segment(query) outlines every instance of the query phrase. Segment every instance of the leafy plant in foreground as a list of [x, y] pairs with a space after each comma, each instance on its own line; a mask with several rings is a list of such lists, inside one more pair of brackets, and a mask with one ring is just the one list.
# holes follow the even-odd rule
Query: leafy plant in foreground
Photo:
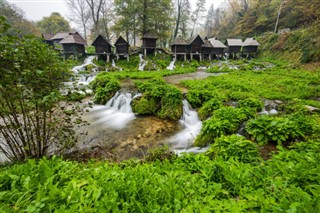
[[234, 159], [244, 163], [250, 163], [260, 161], [261, 159], [258, 147], [256, 144], [250, 141], [245, 139], [243, 136], [231, 135], [229, 136], [222, 136], [216, 139], [207, 152], [206, 155], [213, 159], [220, 157], [221, 157], [225, 160]]

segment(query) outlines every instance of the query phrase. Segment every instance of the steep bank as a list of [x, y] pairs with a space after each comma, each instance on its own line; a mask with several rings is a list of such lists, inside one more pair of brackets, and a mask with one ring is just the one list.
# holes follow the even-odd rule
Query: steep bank
[[320, 62], [320, 38], [319, 27], [309, 27], [307, 28], [303, 28], [279, 34], [275, 34], [270, 32], [265, 33], [258, 39], [261, 45], [259, 52], [260, 52], [259, 57], [263, 58], [264, 57], [272, 59], [283, 60], [297, 64], [304, 64], [309, 63]]

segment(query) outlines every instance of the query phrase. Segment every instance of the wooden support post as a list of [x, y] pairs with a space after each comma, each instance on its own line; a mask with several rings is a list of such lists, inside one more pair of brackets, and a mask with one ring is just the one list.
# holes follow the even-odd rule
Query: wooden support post
[[199, 59], [201, 63], [202, 60], [202, 54], [199, 54]]
[[129, 54], [127, 54], [127, 62], [129, 62]]
[[187, 56], [188, 55], [184, 54], [184, 61], [188, 60], [187, 59], [186, 55]]
[[147, 54], [147, 50], [145, 49], [144, 49], [144, 56], [145, 58]]
[[157, 56], [157, 50], [155, 49], [154, 51], [154, 55]]
[[211, 61], [211, 54], [209, 54], [209, 61]]
[[193, 60], [193, 55], [194, 54], [190, 53], [190, 59]]
[[107, 63], [111, 62], [110, 61], [110, 56], [111, 55], [107, 54]]

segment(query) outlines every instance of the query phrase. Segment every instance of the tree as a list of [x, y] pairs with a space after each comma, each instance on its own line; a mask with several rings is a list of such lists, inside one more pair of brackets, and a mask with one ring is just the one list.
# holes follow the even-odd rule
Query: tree
[[99, 34], [100, 33], [99, 24], [102, 8], [105, 3], [106, 0], [86, 0], [87, 3], [90, 9], [91, 19], [93, 23], [93, 34], [94, 36]]
[[207, 13], [205, 24], [206, 34], [207, 38], [208, 37], [211, 35], [213, 35], [214, 25], [215, 24], [214, 21], [214, 5], [212, 4], [209, 9]]
[[5, 17], [7, 21], [12, 27], [13, 28], [8, 29], [10, 34], [16, 34], [14, 35], [20, 34], [24, 34], [22, 35], [29, 34], [40, 35], [40, 31], [39, 30], [34, 22], [31, 22], [25, 19], [23, 11], [15, 6], [15, 5], [10, 4], [4, 0], [0, 0], [0, 14]]
[[176, 13], [175, 28], [173, 38], [175, 39], [177, 37], [180, 26], [183, 22], [184, 21], [186, 21], [186, 17], [188, 17], [188, 13], [186, 13], [190, 7], [190, 5], [189, 0], [177, 0], [176, 3]]
[[193, 22], [192, 27], [191, 36], [193, 36], [194, 32], [196, 26], [203, 17], [203, 13], [206, 11], [205, 6], [205, 4], [206, 0], [197, 0], [196, 4], [196, 8], [193, 13], [192, 16], [192, 24]]
[[67, 71], [67, 67], [59, 60], [57, 53], [39, 39], [34, 37], [16, 37], [7, 33], [10, 27], [5, 21], [4, 17], [0, 17], [0, 61], [1, 65], [0, 70], [0, 149], [11, 161], [23, 161], [29, 158], [40, 158], [70, 148], [75, 143], [74, 123], [80, 120], [70, 118], [77, 109], [72, 107], [66, 108], [67, 102], [60, 93], [63, 84], [70, 76]]
[[70, 19], [75, 23], [81, 26], [82, 28], [85, 40], [87, 39], [87, 31], [88, 27], [87, 25], [90, 18], [90, 12], [88, 9], [86, 2], [86, 0], [66, 0], [66, 2], [68, 6], [70, 11], [71, 11], [72, 15]]
[[37, 24], [44, 32], [52, 34], [55, 34], [59, 32], [67, 32], [71, 31], [71, 30], [70, 26], [67, 20], [60, 15], [61, 14], [57, 12], [53, 12], [49, 17], [45, 17], [39, 21], [38, 20]]

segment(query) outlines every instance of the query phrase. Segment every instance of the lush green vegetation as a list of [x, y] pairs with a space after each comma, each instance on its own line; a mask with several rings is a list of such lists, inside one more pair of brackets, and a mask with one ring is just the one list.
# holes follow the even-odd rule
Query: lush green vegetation
[[137, 82], [136, 84], [139, 92], [143, 94], [141, 98], [135, 99], [132, 104], [134, 112], [138, 114], [153, 114], [165, 119], [179, 120], [182, 115], [182, 95], [180, 91], [176, 88], [166, 83], [161, 79], [150, 79], [152, 80], [141, 82]]
[[[62, 160], [58, 158], [35, 160], [1, 169], [0, 178], [0, 211], [9, 212], [99, 212], [103, 211], [122, 212], [262, 212], [320, 212], [320, 178], [319, 174], [320, 144], [316, 142], [297, 143], [289, 150], [282, 149], [269, 160], [265, 161], [257, 157], [257, 149], [251, 142], [233, 137], [219, 139], [207, 156], [203, 155], [185, 155], [181, 157], [147, 163], [131, 160], [117, 164], [93, 161], [85, 164]], [[152, 152], [153, 159], [157, 155], [161, 159], [159, 153]]]

